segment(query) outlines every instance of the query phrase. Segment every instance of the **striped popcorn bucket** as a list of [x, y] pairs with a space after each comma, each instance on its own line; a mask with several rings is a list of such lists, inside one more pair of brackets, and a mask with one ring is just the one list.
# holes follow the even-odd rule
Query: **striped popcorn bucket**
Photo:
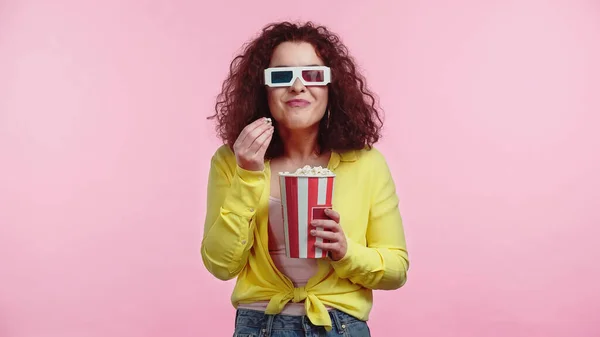
[[286, 255], [291, 258], [321, 258], [326, 257], [326, 253], [319, 248], [315, 247], [315, 241], [323, 241], [323, 239], [312, 236], [309, 231], [314, 228], [310, 224], [313, 219], [330, 219], [325, 213], [325, 209], [332, 208], [332, 201], [334, 182], [335, 176], [300, 176], [292, 174], [285, 174], [281, 173], [279, 174], [285, 233]]

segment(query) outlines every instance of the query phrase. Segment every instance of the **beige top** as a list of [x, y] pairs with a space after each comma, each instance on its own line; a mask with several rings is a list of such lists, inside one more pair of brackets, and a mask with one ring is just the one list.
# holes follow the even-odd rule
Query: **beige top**
[[[282, 205], [280, 200], [271, 196], [269, 199], [269, 253], [277, 269], [289, 278], [293, 283], [295, 287], [301, 287], [305, 286], [309, 279], [316, 273], [318, 267], [316, 259], [305, 259], [287, 258], [286, 253], [283, 214]], [[290, 301], [285, 307], [281, 314], [288, 315], [306, 315], [305, 303], [294, 303]], [[237, 308], [265, 311], [269, 301], [261, 301], [248, 304], [240, 304]]]

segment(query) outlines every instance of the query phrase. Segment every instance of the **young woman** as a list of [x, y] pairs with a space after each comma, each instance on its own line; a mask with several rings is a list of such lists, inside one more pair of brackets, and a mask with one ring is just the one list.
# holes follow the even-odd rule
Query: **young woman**
[[[400, 288], [406, 281], [409, 262], [395, 185], [384, 157], [372, 145], [379, 140], [382, 122], [373, 97], [339, 37], [324, 27], [308, 23], [301, 25], [285, 22], [268, 25], [233, 61], [216, 106], [216, 117], [219, 134], [224, 143], [212, 157], [208, 187], [206, 218], [201, 253], [206, 268], [220, 280], [238, 279], [231, 300], [237, 309], [235, 335], [284, 337], [303, 336], [370, 336], [367, 320], [372, 306], [372, 291], [376, 289], [392, 290]], [[278, 172], [292, 172], [306, 165], [326, 167], [336, 174], [332, 210], [326, 212], [328, 220], [314, 220], [311, 234], [317, 238], [317, 247], [328, 253], [325, 259], [296, 259], [286, 257], [281, 199]]]

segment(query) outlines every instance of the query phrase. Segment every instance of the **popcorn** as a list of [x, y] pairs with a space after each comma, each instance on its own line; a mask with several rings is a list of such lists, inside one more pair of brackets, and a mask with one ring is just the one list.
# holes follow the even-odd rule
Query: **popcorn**
[[280, 172], [280, 175], [284, 175], [305, 176], [335, 176], [335, 175], [332, 171], [327, 168], [324, 168], [320, 166], [312, 167], [308, 165], [298, 169], [294, 172], [293, 173], [287, 172]]
[[272, 124], [272, 119], [270, 118], [265, 118], [268, 123], [271, 124]]

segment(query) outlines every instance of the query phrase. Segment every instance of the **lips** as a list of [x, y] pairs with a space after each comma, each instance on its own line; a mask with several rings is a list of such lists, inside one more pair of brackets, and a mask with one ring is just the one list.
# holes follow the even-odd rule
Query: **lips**
[[293, 99], [286, 102], [287, 105], [293, 107], [304, 107], [309, 105], [310, 103], [309, 101], [301, 99]]

